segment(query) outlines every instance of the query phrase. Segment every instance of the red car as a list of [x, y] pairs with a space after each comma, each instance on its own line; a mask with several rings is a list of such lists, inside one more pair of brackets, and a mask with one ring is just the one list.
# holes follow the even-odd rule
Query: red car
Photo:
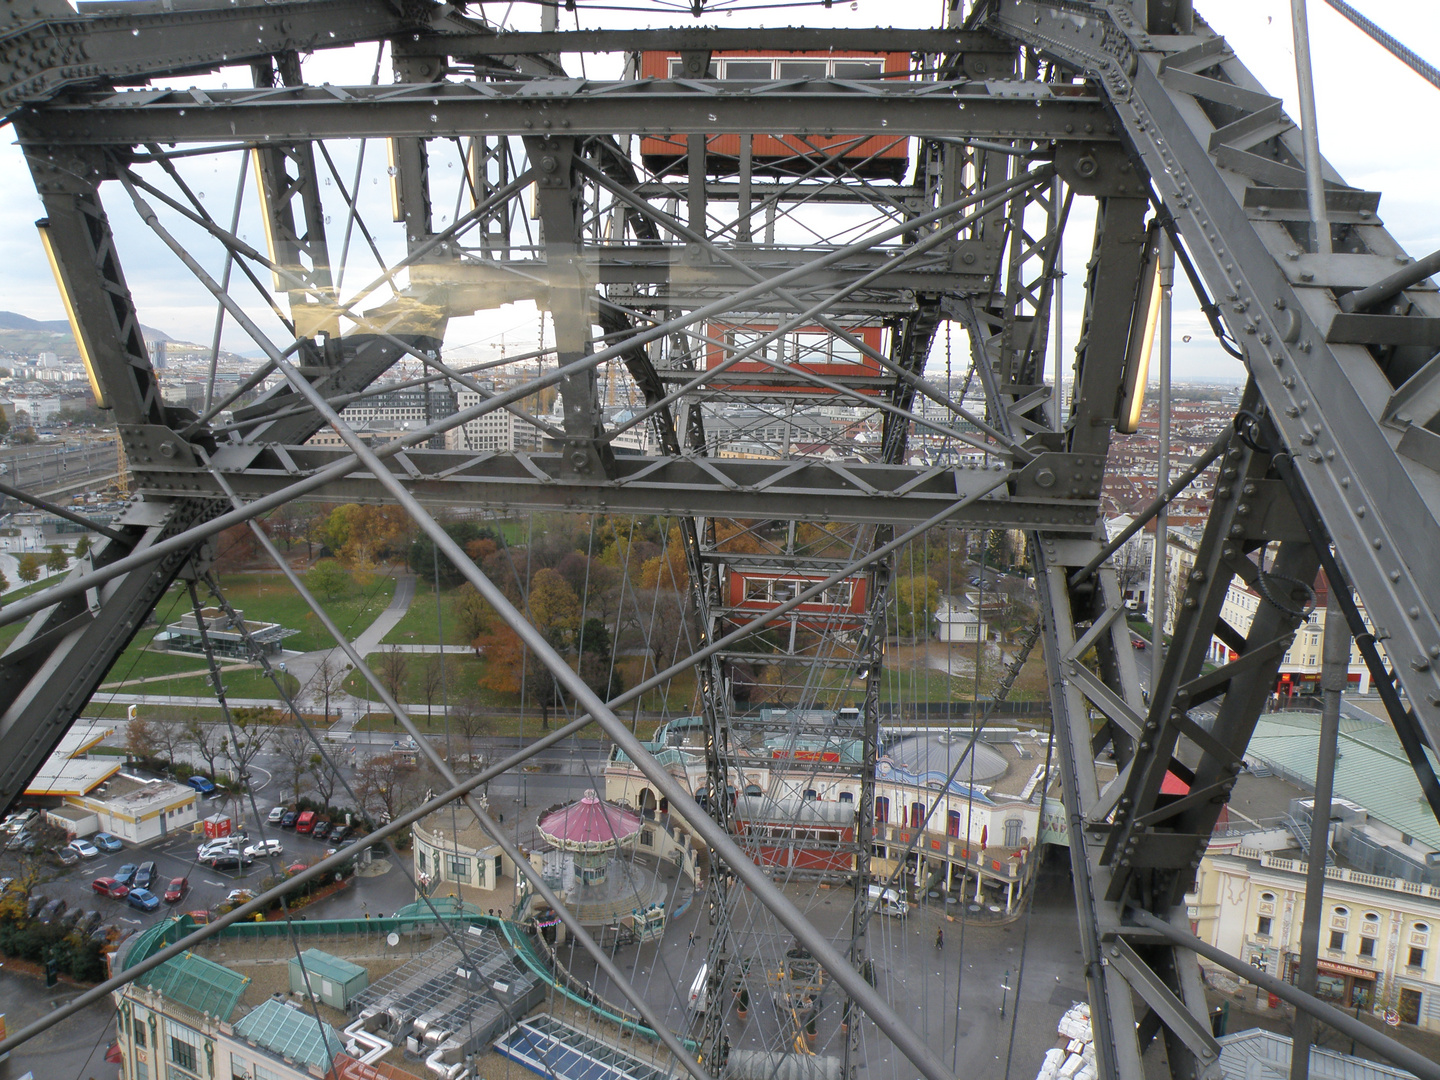
[[178, 903], [188, 892], [190, 888], [187, 877], [178, 877], [171, 880], [163, 895], [163, 900], [168, 904]]
[[112, 898], [125, 898], [129, 892], [129, 888], [112, 877], [103, 877], [92, 880], [92, 890], [96, 893]]

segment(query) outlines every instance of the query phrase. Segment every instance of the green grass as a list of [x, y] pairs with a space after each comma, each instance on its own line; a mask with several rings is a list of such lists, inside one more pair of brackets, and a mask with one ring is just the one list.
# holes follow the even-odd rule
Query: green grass
[[[256, 669], [223, 673], [223, 682], [229, 698], [256, 698], [276, 701], [278, 706], [281, 702], [272, 681], [261, 671]], [[204, 697], [213, 695], [213, 687], [209, 675], [175, 679], [142, 687], [145, 693], [153, 695], [186, 696]], [[298, 679], [287, 673], [278, 675], [282, 683], [293, 697], [299, 690]]]
[[[509, 702], [482, 699], [487, 694], [494, 694], [478, 687], [477, 682], [483, 670], [483, 661], [471, 655], [448, 654], [444, 656], [444, 697], [438, 690], [434, 694], [434, 702], [437, 706], [447, 698], [453, 701], [472, 693], [486, 705], [501, 705]], [[400, 696], [401, 704], [423, 704], [425, 700], [424, 683], [426, 666], [441, 659], [438, 654], [403, 654], [408, 662], [405, 687]], [[364, 699], [369, 684], [357, 673], [352, 673], [344, 682], [345, 691]], [[382, 654], [373, 652], [364, 659], [373, 672], [380, 673]]]
[[[417, 585], [417, 594], [403, 618], [383, 639], [384, 644], [439, 644], [439, 627], [437, 620], [437, 599], [432, 586], [422, 582]], [[446, 645], [468, 645], [469, 641], [459, 632], [459, 624], [454, 612], [459, 589], [441, 590], [438, 607], [443, 618]]]
[[[317, 618], [280, 573], [227, 575], [221, 578], [221, 588], [231, 604], [242, 610], [248, 620], [274, 622], [301, 632], [285, 640], [285, 648], [290, 651], [311, 651], [332, 646], [332, 642]], [[367, 587], [356, 586], [349, 594], [332, 601], [321, 599], [321, 605], [342, 631], [352, 638], [367, 626], [387, 607], [394, 592], [393, 575], [377, 573]]]

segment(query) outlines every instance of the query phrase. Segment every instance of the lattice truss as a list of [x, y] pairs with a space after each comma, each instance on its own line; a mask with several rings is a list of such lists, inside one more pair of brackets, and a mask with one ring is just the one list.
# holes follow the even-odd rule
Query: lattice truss
[[[68, 7], [56, 0], [12, 16], [0, 90], [45, 210], [40, 227], [98, 398], [116, 419], [133, 476], [133, 501], [65, 580], [0, 612], [25, 627], [0, 659], [0, 801], [14, 801], [176, 577], [205, 580], [216, 534], [296, 499], [401, 505], [575, 700], [574, 719], [511, 758], [463, 779], [434, 757], [448, 790], [380, 832], [452, 803], [529, 869], [471, 792], [595, 718], [706, 848], [709, 998], [745, 987], [776, 1002], [766, 1048], [803, 1054], [810, 1016], [829, 1017], [821, 1048], [851, 1078], [863, 1062], [908, 1060], [930, 1080], [955, 1075], [941, 1047], [897, 1014], [877, 972], [869, 905], [880, 687], [894, 554], [933, 528], [1025, 531], [1036, 581], [1100, 1075], [1140, 1077], [1147, 1050], [1179, 1077], [1219, 1075], [1183, 900], [1318, 569], [1382, 633], [1395, 669], [1374, 672], [1414, 764], [1440, 806], [1422, 747], [1440, 735], [1436, 381], [1440, 299], [1375, 217], [1378, 200], [1324, 167], [1333, 253], [1316, 250], [1294, 123], [1183, 0], [1101, 4], [995, 0], [937, 29], [598, 29], [511, 31], [472, 7], [367, 0]], [[1166, 232], [1221, 339], [1251, 373], [1235, 426], [1170, 494], [1214, 464], [1214, 510], [1177, 609], [1174, 643], [1145, 696], [1097, 511], [1107, 449], [1139, 384], [1159, 233]], [[453, 509], [670, 516], [688, 575], [689, 638], [673, 667], [605, 703], [435, 521]], [[165, 403], [150, 360], [116, 231], [162, 249], [224, 323], [241, 328], [266, 358], [248, 383], [190, 410]], [[695, 668], [706, 783], [697, 804], [616, 712], [685, 667]], [[767, 737], [812, 755], [812, 777], [848, 777], [859, 792], [844, 823], [794, 809], [787, 834], [747, 792], [741, 759]], [[683, 1045], [627, 975], [573, 919], [569, 931], [609, 989], [693, 1076], [718, 1072], [728, 1043], [713, 1009]], [[1050, 357], [1061, 236], [1076, 199], [1095, 203], [1082, 335], [1070, 356]], [[376, 446], [339, 415], [383, 391], [453, 390], [459, 407]], [[539, 347], [479, 365], [448, 356], [458, 323], [514, 305], [540, 313]], [[836, 856], [824, 866], [759, 867], [803, 825]], [[939, 382], [926, 362], [951, 325], [969, 330], [969, 369]], [[1267, 599], [1246, 634], [1220, 619], [1226, 588], [1238, 576]], [[815, 878], [838, 887], [849, 914], [839, 932], [812, 922]], [[790, 709], [762, 725], [736, 689], [770, 679]], [[341, 645], [388, 710], [421, 734], [350, 645]], [[1215, 636], [1237, 657], [1216, 671], [1201, 667]], [[1382, 1039], [1376, 1045], [1421, 1076], [1437, 1071]], [[1160, 795], [1167, 772], [1189, 783], [1184, 799]], [[571, 919], [537, 873], [531, 887]], [[1101, 782], [1102, 751], [1119, 774]]]

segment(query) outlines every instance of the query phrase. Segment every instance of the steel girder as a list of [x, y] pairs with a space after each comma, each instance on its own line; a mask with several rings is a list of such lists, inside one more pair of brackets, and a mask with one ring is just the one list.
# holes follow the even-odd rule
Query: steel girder
[[[1136, 924], [1131, 909], [1183, 926], [1187, 892], [1296, 625], [1304, 618], [1320, 556], [1315, 545], [1332, 542], [1392, 657], [1433, 745], [1440, 728], [1433, 661], [1440, 653], [1435, 617], [1440, 581], [1432, 572], [1436, 525], [1434, 473], [1423, 447], [1433, 435], [1417, 433], [1440, 409], [1406, 409], [1431, 388], [1418, 346], [1437, 311], [1435, 293], [1420, 282], [1382, 315], [1346, 322], [1342, 294], [1383, 277], [1406, 259], [1373, 215], [1373, 197], [1349, 188], [1326, 167], [1338, 219], [1335, 256], [1309, 255], [1306, 216], [1292, 192], [1301, 184], [1299, 134], [1218, 37], [1187, 14], [1152, 35], [1145, 10], [1003, 0], [989, 9], [988, 25], [1097, 80], [1206, 283], [1224, 303], [1220, 313], [1241, 347], [1253, 381], [1217, 481], [1213, 513], [1178, 607], [1173, 644], [1154, 678], [1148, 707], [1141, 698], [1114, 581], [1105, 573], [1081, 579], [1092, 546], [1038, 535], [1051, 615], [1046, 630], [1082, 929], [1103, 1075], [1138, 1076], [1148, 1040], [1163, 1030], [1174, 1076], [1218, 1074], [1194, 953]], [[1294, 462], [1329, 536], [1309, 536], [1274, 469], [1277, 454]], [[1237, 574], [1266, 599], [1245, 636], [1219, 620], [1226, 590]], [[1096, 449], [1085, 412], [1104, 414], [1103, 405], [1078, 392], [1070, 448]], [[1121, 770], [1115, 781], [1100, 787], [1091, 766], [1095, 750], [1108, 746]], [[1203, 675], [1205, 651], [1218, 636], [1239, 658]], [[1160, 795], [1161, 781], [1172, 772], [1191, 786], [1181, 799]], [[1212, 717], [1191, 710], [1224, 695]], [[1098, 734], [1091, 731], [1091, 711], [1105, 718]]]
[[[691, 156], [703, 160], [707, 133], [774, 128], [825, 137], [842, 114], [846, 133], [927, 138], [944, 154], [972, 140], [1012, 140], [1051, 155], [1070, 190], [1102, 199], [1073, 413], [1060, 432], [1035, 430], [1027, 448], [1006, 449], [1008, 489], [954, 514], [955, 523], [1029, 529], [1047, 612], [1046, 637], [1086, 959], [1105, 1076], [1139, 1076], [1146, 1043], [1163, 1029], [1175, 1075], [1215, 1073], [1194, 956], [1126, 917], [1133, 906], [1173, 921], [1295, 622], [1319, 556], [1275, 476], [1275, 455], [1289, 456], [1386, 644], [1432, 745], [1440, 731], [1440, 581], [1427, 571], [1438, 539], [1435, 348], [1440, 300], [1424, 283], [1394, 294], [1383, 311], [1342, 311], [1340, 293], [1375, 283], [1405, 257], [1374, 218], [1375, 198], [1328, 175], [1337, 255], [1309, 254], [1296, 138], [1278, 106], [1182, 2], [1094, 5], [1002, 0], [980, 13], [988, 33], [894, 31], [892, 45], [946, 55], [972, 82], [731, 84], [684, 80], [605, 83], [559, 77], [523, 83], [442, 82], [429, 57], [498, 64], [575, 48], [675, 48], [694, 54], [745, 46], [734, 32], [516, 35], [513, 50], [456, 16], [416, 7], [414, 19], [449, 30], [403, 45], [400, 86], [269, 88], [255, 91], [85, 90], [41, 106], [60, 86], [170, 75], [310, 48], [409, 32], [388, 9], [324, 2], [67, 19], [13, 29], [21, 56], [0, 58], [0, 104], [29, 104], [17, 121], [50, 219], [48, 234], [101, 388], [115, 409], [145, 494], [119, 528], [134, 544], [111, 540], [71, 576], [98, 585], [41, 613], [0, 660], [0, 736], [18, 749], [0, 780], [0, 799], [12, 798], [195, 547], [173, 550], [149, 569], [105, 579], [103, 566], [220, 513], [223, 490], [202, 457], [247, 500], [283, 489], [349, 459], [346, 452], [297, 445], [320, 426], [288, 386], [253, 405], [250, 420], [282, 412], [239, 443], [218, 441], [161, 405], [96, 190], [113, 165], [144, 143], [292, 146], [296, 130], [313, 139], [393, 136], [408, 145], [401, 185], [412, 252], [435, 239], [424, 196], [425, 140], [454, 136], [529, 136], [542, 157], [578, 137], [657, 133], [690, 137]], [[1214, 512], [1148, 707], [1140, 690], [1114, 574], [1077, 575], [1095, 553], [1094, 508], [1144, 261], [1147, 174], [1244, 353], [1253, 378], [1244, 421], [1222, 460]], [[914, 524], [978, 490], [997, 474], [903, 466], [704, 460], [693, 426], [659, 458], [618, 458], [604, 479], [577, 476], [560, 455], [482, 455], [410, 450], [388, 456], [386, 467], [420, 498], [451, 504]], [[549, 256], [525, 296], [546, 297], [568, 260], [595, 257], [600, 282], [633, 313], [691, 308], [751, 279], [734, 267], [694, 259], [695, 244], [605, 249], [594, 222], [568, 221], [563, 199], [582, 217], [567, 168], [545, 212]], [[997, 287], [997, 240], [982, 227], [829, 308], [871, 303], [905, 318], [901, 368], [916, 370], [933, 328], [929, 292], [947, 306]], [[328, 397], [363, 389], [403, 353], [439, 349], [444, 311], [394, 339], [379, 333], [301, 342], [300, 371]], [[991, 416], [1007, 432], [1042, 402], [1043, 359], [1015, 335], [1041, 304], [1029, 277], [990, 311], [1008, 339], [996, 342]], [[1268, 606], [1244, 638], [1218, 620], [1225, 587], [1236, 573], [1267, 595]], [[1016, 70], [1000, 41], [1018, 44], [1094, 84], [1056, 82], [979, 80]], [[752, 193], [697, 181], [674, 193], [647, 181], [643, 198], [686, 201], [694, 225], [714, 201]], [[896, 202], [909, 215], [954, 196], [955, 157]], [[790, 286], [795, 297], [821, 299], [875, 266], [869, 255]], [[380, 499], [381, 480], [357, 467], [309, 494], [332, 499]], [[290, 169], [268, 150], [267, 192], [306, 199], [315, 168]], [[768, 276], [803, 265], [810, 253], [769, 247], [744, 252], [746, 265]], [[651, 403], [664, 391], [640, 343], [627, 356]], [[1240, 658], [1205, 676], [1199, 662], [1212, 635], [1226, 641]], [[690, 539], [692, 576], [716, 584], [715, 557]], [[843, 47], [844, 35], [797, 29], [791, 47]], [[1093, 754], [1108, 745], [1122, 771], [1113, 783], [1098, 782]], [[1158, 794], [1167, 771], [1191, 783], [1191, 797], [1172, 803]], [[588, 436], [594, 378], [574, 395]], [[56, 56], [33, 55], [44, 32], [62, 39]], [[1213, 721], [1188, 710], [1225, 694]], [[908, 406], [913, 386], [894, 380], [891, 400]], [[887, 447], [903, 447], [903, 425], [892, 421]], [[291, 228], [292, 248], [324, 243]], [[1023, 221], [1011, 212], [1010, 236], [1025, 245]], [[565, 351], [583, 350], [573, 327]]]

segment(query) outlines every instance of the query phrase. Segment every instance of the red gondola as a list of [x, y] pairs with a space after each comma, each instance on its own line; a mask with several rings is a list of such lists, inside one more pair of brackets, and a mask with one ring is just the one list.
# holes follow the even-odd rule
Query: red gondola
[[[895, 380], [885, 378], [879, 362], [846, 340], [817, 325], [791, 330], [760, 347], [760, 352], [732, 364], [716, 375], [714, 385], [725, 385], [729, 390], [748, 393], [833, 394], [832, 390], [786, 373], [777, 363], [821, 376], [862, 393], [879, 395]], [[741, 323], [707, 323], [706, 371], [715, 371], [739, 350], [755, 345], [778, 328], [777, 322], [754, 322]], [[884, 356], [887, 329], [879, 325], [846, 326], [847, 332], [876, 352]]]
[[[728, 593], [732, 617], [737, 623], [747, 621], [787, 601], [811, 585], [824, 580], [824, 576], [779, 572], [774, 570], [731, 568], [728, 575]], [[791, 613], [801, 627], [818, 632], [854, 631], [862, 629], [866, 618], [867, 595], [866, 580], [863, 576], [855, 576], [834, 584], [810, 600], [797, 606]]]
[[[894, 136], [798, 135], [754, 134], [751, 146], [752, 168], [756, 175], [810, 175], [819, 163], [834, 157], [847, 173], [870, 179], [903, 180], [908, 167], [908, 141]], [[759, 81], [823, 78], [850, 79], [909, 78], [910, 54], [903, 52], [876, 53], [836, 51], [778, 54], [759, 51], [718, 52], [712, 57], [708, 79]], [[640, 143], [645, 166], [659, 175], [686, 175], [687, 147], [685, 136], [645, 136]], [[741, 152], [741, 134], [718, 134], [707, 138], [707, 170], [712, 173], [736, 173]], [[643, 52], [640, 72], [645, 78], [674, 79], [685, 75], [680, 54], [661, 51]]]
[[855, 804], [851, 802], [825, 802], [801, 798], [774, 799], [761, 795], [744, 795], [737, 798], [732, 813], [732, 830], [744, 849], [760, 865], [782, 866], [800, 870], [848, 872], [854, 869], [851, 851], [855, 835]]

